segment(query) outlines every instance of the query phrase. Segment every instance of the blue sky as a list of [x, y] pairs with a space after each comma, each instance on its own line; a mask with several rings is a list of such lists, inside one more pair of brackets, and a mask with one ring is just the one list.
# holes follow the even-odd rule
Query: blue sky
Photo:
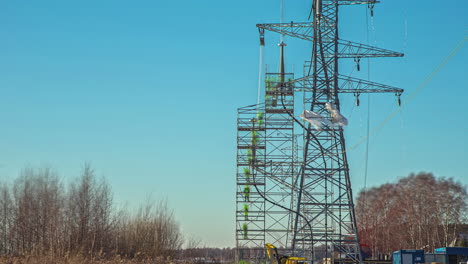
[[[107, 178], [113, 189], [117, 205], [137, 206], [150, 195], [156, 199], [167, 198], [186, 235], [200, 238], [207, 246], [234, 246], [236, 108], [256, 102], [258, 67], [258, 34], [255, 23], [279, 22], [279, 1], [131, 1], [0, 1], [0, 92], [0, 180], [12, 181], [25, 166], [53, 166], [66, 182], [77, 176], [84, 162], [91, 162], [99, 175]], [[370, 139], [368, 177], [367, 186], [378, 185], [407, 175], [412, 172], [430, 171], [439, 176], [452, 177], [468, 185], [466, 169], [468, 141], [468, 115], [464, 107], [468, 98], [468, 48], [466, 44], [456, 55], [398, 114]], [[366, 23], [366, 7], [352, 6], [340, 8], [340, 38], [404, 52], [405, 58], [373, 59], [370, 63], [371, 80], [405, 88], [405, 96], [412, 93], [449, 53], [468, 33], [468, 1], [456, 0], [448, 4], [433, 0], [423, 2], [394, 0], [375, 5], [375, 16]], [[348, 145], [354, 145], [366, 133], [367, 97], [361, 97], [361, 108], [353, 107], [354, 97], [342, 98], [343, 113], [351, 119], [345, 135]], [[301, 77], [302, 62], [310, 57], [310, 43], [286, 38], [287, 67]], [[371, 130], [397, 108], [394, 97], [390, 95], [371, 96]], [[364, 143], [348, 152], [354, 193], [364, 186]], [[285, 21], [306, 21], [309, 5], [306, 1], [285, 1]], [[278, 35], [266, 34], [265, 63], [276, 69]], [[340, 65], [343, 74], [367, 79], [367, 62], [363, 62], [361, 72], [353, 71], [353, 63], [343, 61]]]

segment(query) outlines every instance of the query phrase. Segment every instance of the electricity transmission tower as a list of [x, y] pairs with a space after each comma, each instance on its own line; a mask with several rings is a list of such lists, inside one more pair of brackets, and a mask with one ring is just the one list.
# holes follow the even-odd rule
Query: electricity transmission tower
[[[292, 73], [286, 73], [284, 65], [284, 42], [280, 43], [280, 67], [277, 73], [266, 73], [264, 103], [238, 108], [236, 224], [236, 261], [261, 262], [265, 257], [263, 249], [265, 243], [273, 243], [283, 254], [307, 257], [310, 264], [315, 260], [326, 258], [333, 262], [362, 262], [361, 257], [345, 143], [342, 126], [333, 125], [333, 115], [327, 107], [331, 104], [340, 110], [339, 94], [350, 93], [356, 97], [356, 104], [359, 105], [359, 95], [363, 93], [394, 93], [400, 103], [401, 89], [361, 79], [340, 75], [338, 65], [339, 59], [354, 59], [359, 69], [360, 59], [379, 57], [403, 57], [401, 53], [340, 39], [338, 35], [338, 8], [343, 5], [367, 5], [372, 10], [376, 1], [362, 0], [313, 0], [311, 13], [312, 21], [301, 23], [286, 23], [258, 24], [261, 45], [264, 45], [264, 32], [269, 31], [312, 42], [312, 59], [305, 62], [303, 77], [295, 78]], [[316, 127], [304, 121], [299, 121], [295, 112], [295, 94], [301, 94], [303, 106], [324, 118], [323, 127]]]

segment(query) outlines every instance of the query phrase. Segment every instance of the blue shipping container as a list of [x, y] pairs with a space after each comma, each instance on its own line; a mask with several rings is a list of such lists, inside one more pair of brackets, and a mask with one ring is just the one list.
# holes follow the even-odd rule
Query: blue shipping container
[[468, 259], [468, 248], [464, 247], [448, 247], [444, 248], [439, 248], [435, 249], [435, 253], [441, 253], [445, 255], [445, 263], [450, 264], [458, 264], [462, 262], [466, 263]]
[[400, 251], [395, 251], [393, 254], [393, 264], [408, 264], [423, 263], [425, 262], [424, 257], [424, 251], [422, 250], [398, 250]]
[[425, 263], [441, 263], [445, 264], [446, 262], [446, 255], [442, 253], [437, 253], [437, 252], [435, 253], [425, 253]]
[[435, 252], [438, 253], [442, 253], [448, 255], [453, 255], [468, 256], [468, 248], [464, 247], [445, 247], [443, 248], [439, 248], [435, 249]]

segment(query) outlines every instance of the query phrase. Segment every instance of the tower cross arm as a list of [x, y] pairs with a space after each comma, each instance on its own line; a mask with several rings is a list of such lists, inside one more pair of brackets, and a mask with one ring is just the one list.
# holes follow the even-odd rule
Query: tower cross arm
[[405, 54], [372, 46], [345, 40], [338, 40], [339, 48], [338, 58], [359, 58], [382, 57], [403, 57]]
[[338, 93], [353, 93], [357, 94], [364, 93], [394, 93], [400, 95], [405, 91], [400, 88], [395, 87], [366, 80], [342, 75], [338, 75], [338, 79], [340, 82]]
[[259, 24], [255, 25], [260, 29], [262, 29], [283, 34], [287, 36], [293, 37], [309, 41], [313, 41], [314, 37], [313, 36], [313, 22], [304, 22], [296, 23], [290, 22], [292, 23], [277, 23]]
[[[400, 95], [405, 91], [403, 89], [362, 79], [342, 75], [338, 75], [336, 79], [338, 80], [339, 84], [337, 92], [340, 93], [351, 93], [355, 94], [368, 93], [392, 93]], [[306, 91], [315, 89], [312, 85], [313, 75], [309, 75], [301, 78], [295, 79], [289, 82], [296, 84], [295, 85], [296, 90], [301, 91]], [[317, 92], [327, 92], [327, 86], [323, 86], [315, 88]], [[299, 85], [303, 82], [303, 86]]]
[[[359, 43], [346, 40], [338, 40], [339, 51], [336, 55], [339, 58], [360, 58], [383, 57], [401, 57], [405, 54], [397, 52], [364, 44]], [[290, 22], [292, 23], [279, 23], [259, 24], [255, 25], [260, 29], [266, 30], [282, 34], [288, 36], [301, 39], [308, 41], [314, 41], [313, 23], [309, 22], [304, 22], [296, 23]], [[334, 57], [335, 54], [325, 53], [325, 57]]]
[[366, 4], [371, 5], [376, 3], [380, 3], [380, 1], [370, 0], [332, 0], [329, 2], [336, 3], [339, 5], [351, 5], [362, 4]]

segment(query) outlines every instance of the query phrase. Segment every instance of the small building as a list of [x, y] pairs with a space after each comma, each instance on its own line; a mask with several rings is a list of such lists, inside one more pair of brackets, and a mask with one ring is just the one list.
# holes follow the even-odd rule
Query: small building
[[424, 251], [422, 250], [398, 250], [393, 253], [393, 264], [409, 264], [424, 263], [425, 261]]
[[468, 248], [464, 247], [445, 247], [443, 248], [439, 248], [435, 249], [435, 253], [442, 254], [446, 255], [445, 256], [445, 262], [443, 263], [450, 264], [458, 264], [462, 263], [466, 264], [468, 260]]
[[442, 253], [425, 253], [425, 263], [437, 263], [446, 264], [446, 255]]

